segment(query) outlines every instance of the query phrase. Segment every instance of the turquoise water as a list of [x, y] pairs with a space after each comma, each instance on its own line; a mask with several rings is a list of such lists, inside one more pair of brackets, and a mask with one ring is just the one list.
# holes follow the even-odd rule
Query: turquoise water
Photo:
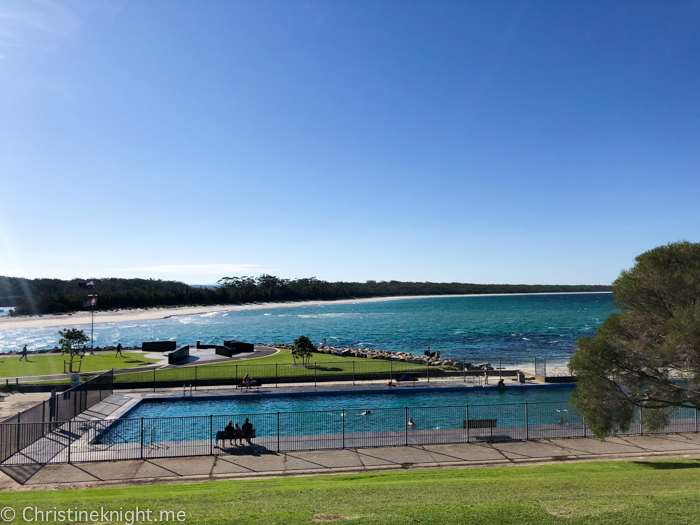
[[[100, 346], [116, 345], [120, 341], [124, 346], [140, 345], [142, 341], [169, 340], [192, 344], [199, 340], [203, 343], [220, 343], [226, 339], [237, 339], [257, 343], [290, 343], [300, 335], [307, 335], [317, 344], [325, 337], [330, 345], [406, 351], [421, 354], [429, 346], [446, 357], [479, 361], [501, 356], [514, 361], [535, 356], [567, 361], [573, 351], [575, 340], [582, 335], [594, 335], [598, 326], [613, 310], [611, 293], [596, 294], [535, 295], [427, 298], [368, 303], [332, 304], [234, 312], [212, 313], [148, 321], [95, 324], [95, 345]], [[57, 327], [0, 330], [0, 351], [20, 350], [25, 343], [32, 349], [57, 346]]]
[[103, 442], [117, 442], [140, 443], [144, 437], [154, 442], [187, 442], [213, 439], [216, 431], [224, 429], [229, 419], [241, 426], [245, 418], [249, 418], [257, 433], [257, 438], [272, 438], [276, 436], [316, 436], [376, 432], [394, 432], [404, 430], [409, 417], [415, 422], [414, 430], [447, 429], [460, 429], [465, 419], [497, 419], [499, 427], [524, 426], [527, 417], [526, 402], [528, 403], [531, 424], [556, 424], [564, 414], [567, 423], [579, 421], [566, 401], [573, 390], [569, 385], [534, 388], [511, 387], [503, 391], [491, 388], [456, 391], [409, 392], [246, 398], [144, 401], [111, 426], [101, 438]]
[[494, 388], [479, 388], [467, 391], [450, 391], [375, 393], [344, 395], [311, 395], [255, 398], [203, 399], [151, 401], [142, 402], [125, 416], [125, 418], [148, 418], [246, 414], [273, 412], [295, 412], [352, 409], [422, 407], [470, 405], [482, 405], [551, 402], [567, 401], [574, 388], [569, 386], [548, 386], [539, 388], [517, 387], [506, 388], [504, 392]]

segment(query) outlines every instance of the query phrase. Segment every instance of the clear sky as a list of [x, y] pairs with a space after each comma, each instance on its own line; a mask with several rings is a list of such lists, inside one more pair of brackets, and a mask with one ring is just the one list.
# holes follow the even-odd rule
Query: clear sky
[[329, 280], [401, 280], [493, 283], [608, 284], [643, 251], [674, 240], [700, 241], [700, 2], [558, 1], [528, 2], [336, 0], [322, 1], [99, 1], [3, 0], [0, 4], [0, 275], [35, 277], [151, 277], [209, 284], [226, 275], [255, 275], [265, 271], [283, 277], [316, 277]]

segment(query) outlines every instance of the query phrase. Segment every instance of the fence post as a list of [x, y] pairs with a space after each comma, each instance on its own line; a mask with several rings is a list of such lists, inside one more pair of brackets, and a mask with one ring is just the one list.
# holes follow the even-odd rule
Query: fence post
[[141, 420], [141, 424], [140, 451], [140, 457], [142, 461], [144, 458], [144, 419], [142, 416]]
[[463, 380], [465, 384], [466, 382], [466, 361], [467, 360], [463, 359]]
[[316, 388], [317, 384], [317, 372], [316, 363], [314, 363], [314, 385]]
[[17, 429], [16, 434], [17, 434], [16, 438], [17, 448], [17, 452], [19, 452], [22, 448], [20, 443], [21, 423], [21, 412], [18, 412], [17, 417]]
[[42, 435], [43, 433], [43, 423], [45, 423], [45, 415], [46, 403], [45, 399], [42, 403]]
[[153, 374], [153, 391], [155, 394], [156, 390], [156, 368], [154, 365]]
[[543, 359], [543, 377], [545, 378], [547, 377], [546, 362], [547, 361], [546, 357], [544, 358]]
[[469, 407], [467, 404], [466, 409], [466, 418], [465, 423], [467, 434], [467, 443], [471, 442], [470, 441], [469, 428]]
[[427, 380], [428, 384], [430, 380], [429, 369], [429, 365], [430, 367], [429, 363], [426, 363], [427, 375]]
[[67, 452], [67, 461], [70, 465], [71, 461], [71, 447], [72, 427], [72, 418], [69, 422], [69, 430], [67, 438], [68, 439]]
[[197, 390], [198, 374], [198, 365], [197, 365], [194, 367], [195, 371], [195, 377], [194, 381], [195, 385], [195, 390]]
[[408, 446], [408, 408], [406, 405], [405, 410], [405, 446]]
[[499, 357], [499, 382], [502, 378], [502, 359], [503, 358]]
[[278, 387], [278, 365], [276, 362], [275, 367], [275, 379], [276, 387]]
[[277, 412], [277, 451], [279, 454], [280, 450], [280, 412]]
[[355, 361], [352, 361], [353, 375], [353, 387], [355, 384]]
[[238, 364], [236, 364], [235, 367], [235, 379], [237, 382], [238, 376]]
[[342, 448], [345, 449], [345, 410], [343, 407], [342, 412]]
[[526, 436], [526, 441], [530, 440], [529, 439], [529, 419], [528, 404], [529, 403], [525, 402], [525, 416]]
[[695, 414], [695, 433], [699, 432], [698, 431], [698, 411], [696, 407]]
[[210, 414], [210, 433], [209, 437], [210, 445], [210, 455], [213, 455], [213, 443], [214, 441], [212, 437], [214, 435], [213, 432], [213, 415]]
[[394, 361], [390, 360], [390, 381], [393, 381], [393, 362]]

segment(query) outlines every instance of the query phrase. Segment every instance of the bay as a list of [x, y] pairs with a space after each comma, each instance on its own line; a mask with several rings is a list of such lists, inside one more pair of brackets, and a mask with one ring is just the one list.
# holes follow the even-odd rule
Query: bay
[[[576, 339], [582, 335], [593, 336], [601, 323], [614, 310], [611, 293], [523, 295], [401, 299], [393, 301], [314, 305], [231, 312], [219, 312], [135, 322], [100, 323], [97, 313], [95, 328], [95, 346], [111, 346], [120, 342], [125, 346], [138, 346], [144, 341], [175, 340], [182, 344], [219, 343], [226, 339], [235, 339], [256, 343], [290, 343], [300, 335], [308, 335], [317, 345], [325, 338], [329, 344], [342, 347], [372, 348], [410, 352], [421, 355], [428, 346], [446, 357], [471, 361], [489, 361], [500, 357], [512, 363], [529, 360], [533, 357], [545, 357], [554, 362], [567, 362], [573, 352]], [[9, 329], [0, 331], [0, 352], [17, 351], [26, 343], [30, 349], [52, 348], [58, 344], [58, 327]], [[89, 335], [90, 326], [80, 325]]]

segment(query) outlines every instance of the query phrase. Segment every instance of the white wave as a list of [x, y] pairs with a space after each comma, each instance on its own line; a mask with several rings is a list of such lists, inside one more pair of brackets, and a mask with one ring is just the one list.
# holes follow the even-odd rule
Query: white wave
[[272, 314], [268, 313], [266, 313], [262, 315], [266, 316], [270, 316]]
[[299, 315], [298, 318], [336, 318], [356, 315], [360, 315], [353, 313], [330, 313], [326, 314], [313, 314]]

